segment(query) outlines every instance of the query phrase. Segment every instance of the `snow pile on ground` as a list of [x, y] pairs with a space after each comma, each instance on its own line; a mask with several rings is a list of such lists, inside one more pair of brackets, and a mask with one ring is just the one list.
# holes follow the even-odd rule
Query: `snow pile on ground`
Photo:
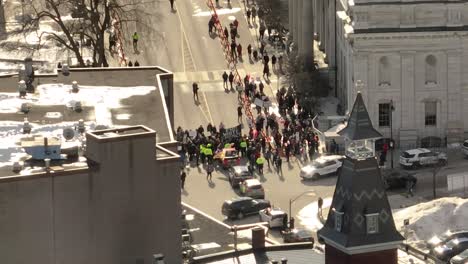
[[432, 236], [441, 234], [448, 230], [463, 229], [468, 229], [468, 199], [464, 199], [457, 197], [447, 197], [424, 203], [419, 204], [399, 210], [393, 214], [396, 226], [400, 230], [402, 229], [404, 219], [409, 219], [409, 225], [408, 227], [412, 232], [408, 238], [408, 240], [413, 241], [430, 239]]
[[[324, 226], [323, 225], [318, 217], [318, 205], [316, 201], [314, 202], [309, 204], [303, 208], [299, 211], [297, 216], [300, 223], [302, 225], [308, 229], [312, 231], [316, 231], [322, 228]], [[331, 206], [332, 201], [332, 197], [328, 197], [324, 199], [323, 198], [323, 203], [322, 207], [323, 209], [328, 208]], [[324, 218], [328, 217], [325, 215], [323, 215]], [[325, 212], [322, 213], [325, 214]]]

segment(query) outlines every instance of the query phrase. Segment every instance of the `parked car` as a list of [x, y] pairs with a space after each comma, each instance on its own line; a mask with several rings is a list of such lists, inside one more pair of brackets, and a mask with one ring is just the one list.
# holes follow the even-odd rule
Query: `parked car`
[[313, 235], [311, 231], [306, 229], [294, 229], [290, 230], [282, 231], [283, 242], [286, 243], [306, 242], [314, 242], [314, 240]]
[[242, 219], [244, 216], [249, 215], [257, 214], [259, 211], [272, 206], [268, 200], [258, 199], [254, 199], [250, 197], [241, 197], [230, 200], [227, 200], [223, 203], [222, 208], [222, 214], [227, 217], [231, 219], [237, 218], [238, 219]]
[[440, 165], [446, 165], [448, 159], [446, 154], [441, 152], [434, 152], [428, 149], [422, 148], [413, 149], [402, 152], [399, 162], [401, 167], [406, 168], [417, 168], [421, 166]]
[[452, 239], [435, 247], [433, 250], [433, 252], [438, 259], [445, 261], [449, 260], [454, 256], [459, 254], [465, 250], [468, 249], [468, 238], [464, 237], [462, 238], [458, 238]]
[[263, 187], [260, 181], [256, 179], [249, 179], [240, 183], [240, 193], [245, 196], [251, 197], [253, 198], [264, 199], [265, 195], [265, 192]]
[[220, 163], [223, 169], [227, 169], [231, 167], [231, 166], [240, 165], [240, 157], [238, 151], [234, 148], [223, 148], [222, 150], [217, 152], [213, 157], [214, 160], [218, 160]]
[[383, 173], [383, 177], [384, 185], [386, 190], [393, 189], [406, 188], [409, 181], [413, 183], [413, 188], [416, 183], [417, 183], [417, 178], [412, 174], [407, 173], [409, 172], [394, 170], [390, 170], [388, 171], [384, 171]]
[[450, 261], [451, 264], [464, 264], [468, 263], [468, 248], [461, 253], [451, 258]]
[[286, 227], [287, 221], [287, 213], [279, 209], [266, 208], [266, 209], [259, 211], [259, 216], [260, 222], [268, 222], [268, 226], [271, 228], [277, 228], [277, 227], [281, 228]]
[[427, 247], [430, 249], [432, 249], [441, 244], [449, 241], [450, 240], [457, 238], [461, 238], [465, 237], [468, 238], [468, 230], [447, 230], [446, 232], [441, 235], [436, 235], [429, 239], [426, 243]]
[[345, 157], [340, 155], [332, 155], [328, 156], [323, 156], [318, 158], [311, 163], [303, 167], [300, 172], [300, 177], [304, 180], [310, 179], [314, 180], [319, 178], [320, 176], [329, 174], [338, 173], [341, 167], [343, 161]]
[[229, 181], [232, 187], [239, 187], [240, 182], [242, 182], [249, 179], [253, 179], [254, 178], [253, 174], [249, 171], [248, 166], [232, 166], [229, 171]]
[[461, 148], [462, 152], [465, 156], [466, 157], [468, 157], [468, 140], [465, 140], [464, 143], [463, 143]]

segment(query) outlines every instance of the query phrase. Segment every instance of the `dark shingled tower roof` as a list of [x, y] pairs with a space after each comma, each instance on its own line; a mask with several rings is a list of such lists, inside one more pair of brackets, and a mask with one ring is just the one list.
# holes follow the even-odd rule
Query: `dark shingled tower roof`
[[[323, 238], [326, 243], [348, 254], [357, 254], [355, 250], [374, 251], [377, 244], [390, 247], [399, 243], [404, 239], [396, 229], [390, 206], [387, 197], [378, 165], [375, 156], [364, 160], [359, 160], [353, 159], [347, 156], [342, 165], [338, 178], [330, 210], [325, 225], [318, 233], [319, 237]], [[348, 125], [340, 134], [345, 135], [351, 139], [357, 140], [380, 137], [380, 133], [375, 130], [372, 125], [361, 95], [358, 93]], [[366, 214], [378, 214], [378, 233], [367, 234], [366, 219]], [[343, 213], [341, 229], [339, 232], [335, 227], [335, 210]]]
[[349, 119], [345, 128], [338, 132], [338, 134], [347, 138], [351, 140], [358, 140], [365, 139], [378, 138], [383, 137], [378, 131], [374, 129], [367, 110], [362, 97], [361, 93], [358, 93]]

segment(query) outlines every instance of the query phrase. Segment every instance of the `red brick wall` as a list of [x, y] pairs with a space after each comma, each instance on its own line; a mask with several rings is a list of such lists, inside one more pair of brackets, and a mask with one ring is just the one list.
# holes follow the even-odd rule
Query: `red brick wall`
[[398, 264], [397, 249], [395, 249], [380, 251], [367, 253], [352, 255], [348, 255], [333, 247], [329, 245], [326, 245], [325, 250], [325, 264], [376, 264], [374, 263], [383, 264]]

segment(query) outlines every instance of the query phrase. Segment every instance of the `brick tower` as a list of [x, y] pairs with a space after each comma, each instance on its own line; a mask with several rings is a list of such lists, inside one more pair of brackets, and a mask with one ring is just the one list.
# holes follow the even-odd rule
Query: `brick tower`
[[318, 236], [325, 241], [325, 264], [364, 264], [368, 263], [389, 264], [398, 264], [397, 247], [404, 239], [396, 229], [391, 210], [384, 187], [375, 154], [374, 144], [376, 139], [380, 138], [381, 134], [373, 128], [370, 118], [360, 93], [358, 92], [347, 126], [338, 133], [345, 138], [346, 158], [343, 163], [337, 182], [330, 210], [324, 227], [318, 231]]

